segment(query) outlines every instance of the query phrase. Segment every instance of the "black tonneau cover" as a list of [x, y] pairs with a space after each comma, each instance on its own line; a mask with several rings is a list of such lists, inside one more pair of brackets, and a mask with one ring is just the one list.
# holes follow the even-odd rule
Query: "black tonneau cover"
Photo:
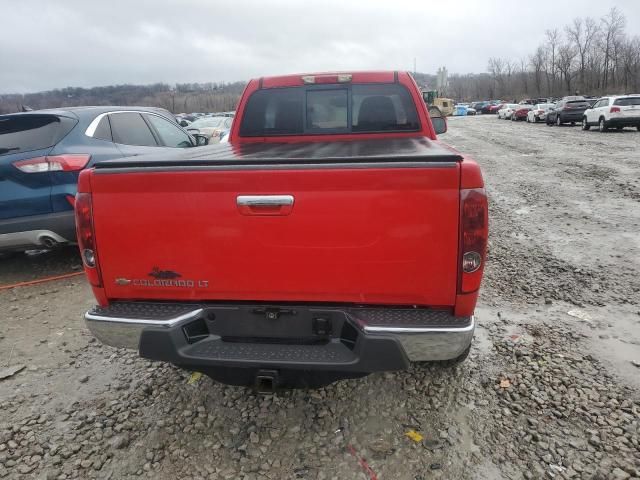
[[209, 146], [184, 149], [175, 149], [167, 153], [130, 157], [100, 162], [95, 165], [95, 169], [113, 169], [215, 166], [285, 165], [334, 164], [393, 163], [456, 162], [462, 160], [461, 156], [438, 143], [424, 137], [346, 141], [291, 143], [218, 144]]

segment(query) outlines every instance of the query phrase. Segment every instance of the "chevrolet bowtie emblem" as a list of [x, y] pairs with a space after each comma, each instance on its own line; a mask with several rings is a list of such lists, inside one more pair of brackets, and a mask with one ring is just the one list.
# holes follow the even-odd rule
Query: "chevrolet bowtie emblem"
[[117, 278], [116, 277], [115, 282], [117, 285], [127, 285], [131, 284], [132, 281], [128, 279], [124, 278]]

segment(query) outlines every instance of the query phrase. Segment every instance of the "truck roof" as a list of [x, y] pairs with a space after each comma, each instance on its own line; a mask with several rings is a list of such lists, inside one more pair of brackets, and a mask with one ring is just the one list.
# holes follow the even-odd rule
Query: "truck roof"
[[[361, 71], [359, 72], [330, 72], [308, 73], [292, 74], [280, 76], [276, 76], [262, 77], [257, 80], [260, 84], [260, 88], [274, 88], [298, 86], [314, 83], [393, 83], [397, 81], [399, 74], [407, 75], [406, 72], [390, 71]], [[341, 78], [345, 80], [340, 81]], [[330, 80], [335, 79], [335, 81]]]
[[71, 117], [75, 117], [81, 119], [93, 119], [99, 114], [118, 111], [144, 111], [157, 113], [175, 122], [175, 118], [168, 110], [159, 107], [137, 106], [72, 106], [70, 107], [65, 107], [51, 108], [6, 114], [14, 116], [19, 115], [47, 115], [51, 114]]

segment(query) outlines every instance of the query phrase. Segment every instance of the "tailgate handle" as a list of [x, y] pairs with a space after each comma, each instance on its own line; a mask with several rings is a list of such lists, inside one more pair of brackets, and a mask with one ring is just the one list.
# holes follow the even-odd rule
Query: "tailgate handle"
[[237, 206], [241, 214], [246, 215], [288, 215], [292, 210], [294, 202], [294, 195], [239, 195], [236, 200]]
[[294, 202], [294, 197], [291, 195], [241, 195], [237, 197], [237, 205], [240, 206], [262, 207], [281, 206], [292, 206]]

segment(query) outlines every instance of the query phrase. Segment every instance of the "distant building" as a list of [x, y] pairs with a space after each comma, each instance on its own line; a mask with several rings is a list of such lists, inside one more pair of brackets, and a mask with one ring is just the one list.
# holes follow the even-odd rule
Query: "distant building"
[[443, 66], [437, 70], [437, 78], [436, 82], [438, 91], [441, 95], [448, 90], [448, 73], [447, 68]]

